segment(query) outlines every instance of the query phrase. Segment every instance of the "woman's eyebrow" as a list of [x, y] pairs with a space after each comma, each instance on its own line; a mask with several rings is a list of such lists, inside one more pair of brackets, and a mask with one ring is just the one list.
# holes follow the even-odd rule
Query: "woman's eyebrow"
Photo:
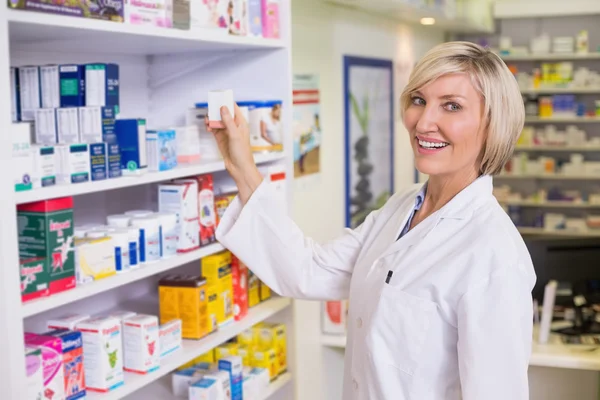
[[440, 99], [444, 99], [446, 100], [451, 99], [455, 99], [459, 98], [464, 100], [465, 98], [464, 96], [456, 94], [449, 94], [441, 96], [440, 95]]

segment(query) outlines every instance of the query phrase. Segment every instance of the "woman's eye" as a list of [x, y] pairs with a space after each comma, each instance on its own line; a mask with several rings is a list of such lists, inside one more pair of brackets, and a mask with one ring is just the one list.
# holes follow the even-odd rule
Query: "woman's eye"
[[424, 99], [414, 96], [416, 97], [412, 97], [411, 100], [413, 105], [425, 105], [425, 103]]
[[448, 111], [455, 112], [460, 110], [461, 108], [461, 106], [459, 104], [452, 102], [444, 104], [444, 108]]

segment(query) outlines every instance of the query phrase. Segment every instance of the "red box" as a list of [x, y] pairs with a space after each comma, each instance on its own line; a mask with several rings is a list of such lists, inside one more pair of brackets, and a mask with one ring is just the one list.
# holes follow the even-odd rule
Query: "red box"
[[212, 175], [208, 174], [184, 179], [176, 180], [175, 183], [183, 182], [187, 182], [191, 180], [197, 181], [198, 185], [198, 195], [199, 221], [200, 227], [199, 231], [200, 241], [200, 247], [205, 246], [216, 242], [216, 238], [215, 234], [217, 222], [217, 216], [215, 205], [215, 200], [213, 179]]
[[242, 319], [247, 315], [249, 306], [248, 299], [248, 268], [236, 257], [232, 254], [232, 276], [233, 292], [234, 314], [234, 318], [237, 322]]

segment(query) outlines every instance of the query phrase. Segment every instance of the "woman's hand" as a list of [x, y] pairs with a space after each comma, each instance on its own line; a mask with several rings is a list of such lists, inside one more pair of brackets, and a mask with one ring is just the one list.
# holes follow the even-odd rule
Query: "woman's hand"
[[220, 129], [210, 128], [207, 119], [204, 120], [208, 131], [213, 133], [224, 161], [227, 170], [234, 180], [238, 188], [240, 200], [245, 204], [262, 181], [262, 177], [255, 163], [250, 145], [248, 124], [237, 105], [235, 105], [235, 116], [231, 115], [227, 107], [221, 107], [221, 118], [225, 125], [225, 129]]

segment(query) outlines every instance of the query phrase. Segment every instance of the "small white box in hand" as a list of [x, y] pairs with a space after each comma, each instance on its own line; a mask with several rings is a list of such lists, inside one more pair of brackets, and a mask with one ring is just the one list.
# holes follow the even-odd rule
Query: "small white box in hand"
[[233, 90], [215, 90], [208, 93], [208, 112], [209, 126], [212, 128], [224, 128], [225, 126], [221, 119], [221, 107], [226, 106], [233, 117], [234, 113], [234, 109]]

